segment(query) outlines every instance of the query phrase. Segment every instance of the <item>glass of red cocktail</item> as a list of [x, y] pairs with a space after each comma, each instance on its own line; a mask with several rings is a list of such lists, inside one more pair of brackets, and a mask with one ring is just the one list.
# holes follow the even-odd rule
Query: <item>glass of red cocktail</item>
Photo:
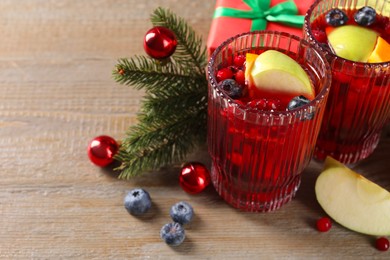
[[317, 46], [325, 55], [332, 69], [332, 84], [323, 121], [317, 143], [314, 156], [322, 161], [328, 155], [344, 163], [355, 163], [369, 156], [375, 149], [380, 139], [381, 131], [388, 121], [390, 113], [390, 24], [389, 16], [390, 12], [390, 1], [366, 1], [362, 0], [348, 1], [321, 0], [314, 3], [306, 14], [304, 29], [305, 39]]
[[[267, 212], [278, 208], [292, 199], [299, 186], [302, 172], [311, 159], [323, 115], [331, 81], [330, 67], [322, 53], [303, 39], [282, 32], [258, 31], [239, 35], [228, 40], [218, 47], [211, 57], [207, 70], [209, 86], [208, 103], [208, 146], [212, 161], [211, 179], [218, 193], [232, 206], [246, 211]], [[260, 55], [270, 50], [275, 50], [288, 56], [308, 75], [313, 94], [310, 100], [294, 109], [288, 108], [291, 104], [290, 100], [299, 93], [287, 90], [280, 90], [278, 85], [293, 85], [295, 71], [291, 73], [276, 69], [265, 76], [265, 80], [272, 79], [270, 84], [277, 83], [271, 89], [253, 88], [247, 77], [248, 57]], [[235, 91], [234, 85], [227, 88], [224, 82], [230, 77], [242, 85], [243, 93]], [[270, 58], [265, 61], [277, 67], [286, 63]], [[288, 63], [287, 70], [291, 67]], [[291, 75], [285, 78], [285, 74]]]

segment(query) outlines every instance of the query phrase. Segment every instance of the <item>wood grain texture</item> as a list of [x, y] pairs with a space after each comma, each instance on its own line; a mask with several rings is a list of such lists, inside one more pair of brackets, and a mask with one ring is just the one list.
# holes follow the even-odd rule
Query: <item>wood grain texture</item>
[[[111, 78], [111, 72], [118, 58], [143, 53], [142, 44], [143, 34], [150, 28], [149, 15], [158, 5], [169, 8], [186, 19], [206, 40], [214, 7], [214, 1], [172, 0], [141, 1], [129, 0], [64, 0], [0, 0], [0, 6], [0, 131], [0, 259], [208, 259], [353, 258], [388, 258], [390, 253], [381, 253], [373, 247], [374, 238], [351, 232], [336, 224], [330, 233], [320, 234], [314, 228], [315, 220], [324, 215], [314, 197], [314, 181], [322, 166], [314, 161], [305, 171], [302, 185], [295, 199], [278, 211], [266, 214], [252, 214], [240, 212], [228, 206], [211, 187], [200, 195], [190, 196], [182, 191], [177, 182], [179, 167], [172, 167], [149, 173], [129, 181], [118, 180], [112, 171], [95, 167], [89, 161], [86, 154], [87, 143], [94, 135], [107, 134], [119, 139], [123, 137], [128, 127], [136, 122], [136, 116], [143, 93], [117, 84]], [[190, 202], [196, 211], [196, 218], [186, 229], [188, 238], [180, 247], [170, 248], [159, 239], [159, 231], [162, 225], [170, 221], [168, 212], [171, 205], [182, 200]], [[390, 133], [388, 129], [373, 156], [353, 168], [390, 189]], [[123, 207], [123, 199], [127, 191], [134, 187], [143, 187], [149, 191], [153, 199], [153, 209], [140, 219], [130, 216]], [[200, 149], [188, 158], [209, 163], [205, 149]]]

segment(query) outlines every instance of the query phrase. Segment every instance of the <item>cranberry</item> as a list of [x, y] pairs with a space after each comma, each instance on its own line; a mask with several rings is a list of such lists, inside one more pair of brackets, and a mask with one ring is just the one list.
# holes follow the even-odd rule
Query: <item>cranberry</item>
[[387, 251], [389, 248], [389, 241], [388, 239], [384, 237], [381, 237], [376, 240], [376, 248], [381, 251]]
[[246, 57], [243, 55], [238, 55], [234, 57], [234, 61], [233, 62], [235, 66], [239, 67], [243, 67], [246, 60]]
[[317, 230], [321, 232], [326, 232], [330, 230], [332, 226], [332, 224], [331, 220], [327, 217], [323, 217], [316, 221]]
[[216, 77], [218, 82], [224, 81], [224, 80], [228, 79], [232, 79], [233, 77], [233, 73], [231, 69], [229, 68], [223, 68], [221, 69], [217, 72], [217, 73]]
[[242, 70], [238, 70], [235, 74], [234, 76], [237, 83], [243, 86], [245, 85], [245, 72]]

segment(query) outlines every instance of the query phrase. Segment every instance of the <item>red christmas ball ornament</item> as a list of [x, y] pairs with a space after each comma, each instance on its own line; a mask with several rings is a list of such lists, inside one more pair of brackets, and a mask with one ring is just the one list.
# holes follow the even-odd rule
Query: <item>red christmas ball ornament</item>
[[96, 165], [102, 167], [108, 166], [110, 164], [114, 161], [114, 157], [117, 152], [118, 152], [119, 148], [119, 146], [115, 139], [109, 136], [101, 135], [103, 136], [100, 136], [96, 137], [89, 142], [88, 148], [87, 150], [90, 161]]
[[205, 165], [198, 162], [188, 162], [190, 163], [185, 163], [182, 167], [179, 177], [179, 183], [183, 190], [191, 194], [195, 194], [199, 193], [205, 189], [210, 183], [210, 175], [208, 170]]
[[154, 27], [147, 31], [144, 38], [144, 49], [147, 54], [153, 58], [158, 59], [164, 59], [169, 57], [173, 54], [176, 49], [177, 44], [177, 40], [175, 34], [170, 30], [166, 28], [161, 26], [156, 26], [158, 27]]

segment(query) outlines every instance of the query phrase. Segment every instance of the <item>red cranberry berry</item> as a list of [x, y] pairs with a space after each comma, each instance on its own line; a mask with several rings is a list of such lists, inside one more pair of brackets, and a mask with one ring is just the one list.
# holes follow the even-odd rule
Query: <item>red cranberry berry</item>
[[388, 239], [384, 237], [381, 237], [376, 240], [376, 248], [381, 251], [387, 251], [389, 248], [389, 241]]
[[217, 73], [216, 77], [218, 82], [221, 82], [227, 79], [232, 79], [234, 75], [231, 69], [229, 68], [223, 68], [221, 69], [220, 69]]
[[235, 66], [239, 67], [243, 67], [246, 60], [246, 59], [245, 55], [238, 55], [234, 57], [234, 61], [233, 62]]
[[322, 232], [326, 232], [330, 230], [332, 226], [332, 222], [331, 221], [328, 217], [323, 217], [318, 220], [317, 219], [316, 226], [318, 231]]
[[245, 72], [243, 70], [239, 70], [235, 73], [234, 77], [236, 81], [239, 85], [245, 86]]

